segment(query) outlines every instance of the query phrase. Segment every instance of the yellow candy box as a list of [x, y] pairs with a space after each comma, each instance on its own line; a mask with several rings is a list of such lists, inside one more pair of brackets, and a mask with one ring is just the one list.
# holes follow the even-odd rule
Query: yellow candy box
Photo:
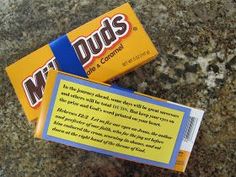
[[98, 17], [95, 19], [79, 27], [24, 57], [15, 63], [7, 67], [6, 70], [20, 102], [29, 121], [33, 121], [39, 116], [40, 106], [44, 91], [48, 71], [51, 68], [78, 75], [102, 82], [106, 82], [132, 70], [148, 62], [156, 57], [159, 53], [148, 36], [134, 12], [129, 4], [127, 3], [119, 7]]
[[203, 116], [203, 111], [164, 100], [115, 86], [102, 83], [89, 79], [84, 78], [59, 71], [51, 70], [49, 73], [44, 96], [42, 103], [41, 110], [35, 133], [35, 137], [75, 147], [116, 157], [138, 162], [174, 170], [184, 172]]

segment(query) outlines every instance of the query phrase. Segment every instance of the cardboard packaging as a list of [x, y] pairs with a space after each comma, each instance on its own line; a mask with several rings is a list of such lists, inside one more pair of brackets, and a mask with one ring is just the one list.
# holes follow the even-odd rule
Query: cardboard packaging
[[51, 68], [78, 75], [90, 78], [97, 81], [106, 82], [132, 70], [148, 62], [156, 57], [159, 53], [151, 41], [134, 12], [129, 4], [127, 3], [102, 15], [91, 21], [77, 28], [63, 36], [24, 57], [15, 63], [7, 67], [6, 70], [20, 102], [29, 121], [33, 121], [39, 116], [40, 106], [44, 92], [45, 85], [48, 71]]
[[36, 129], [35, 137], [79, 148], [129, 160], [184, 172], [193, 147], [204, 112], [200, 110], [178, 104], [140, 93], [102, 83], [66, 73], [52, 70], [49, 73], [44, 96], [41, 107], [42, 108]]

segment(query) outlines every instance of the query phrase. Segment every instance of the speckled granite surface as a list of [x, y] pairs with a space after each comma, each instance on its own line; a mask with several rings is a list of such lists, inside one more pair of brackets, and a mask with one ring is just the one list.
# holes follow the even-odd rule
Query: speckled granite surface
[[191, 177], [206, 176], [227, 177], [236, 175], [236, 34], [236, 2], [232, 0], [143, 0], [131, 1], [133, 7], [155, 44], [160, 46], [161, 54], [156, 60], [125, 76], [116, 81], [119, 85], [137, 90], [145, 93], [206, 110], [202, 125], [185, 174], [181, 174], [168, 170], [118, 159], [103, 156], [98, 154], [39, 140], [33, 138], [33, 131], [34, 125], [29, 125], [4, 70], [6, 66], [64, 33], [123, 3], [123, 1], [91, 1], [83, 0], [79, 1], [73, 0], [36, 0], [32, 1], [24, 0], [0, 0], [0, 114], [0, 177], [25, 176], [29, 177], [48, 176], [62, 176], [69, 177], [73, 176], [92, 177], [102, 176], [106, 177], [133, 176], [137, 177], [142, 176], [187, 176]]

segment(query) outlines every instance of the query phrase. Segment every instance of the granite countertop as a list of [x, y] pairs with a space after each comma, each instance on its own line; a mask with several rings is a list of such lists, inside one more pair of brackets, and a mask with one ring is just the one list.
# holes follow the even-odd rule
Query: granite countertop
[[203, 0], [199, 1], [193, 0], [144, 0], [130, 1], [133, 7], [152, 40], [161, 50], [161, 55], [155, 60], [115, 81], [119, 85], [148, 94], [202, 109], [206, 111], [198, 136], [185, 173], [181, 174], [173, 171], [127, 161], [77, 149], [54, 143], [48, 143], [42, 140], [33, 139], [34, 125], [28, 123], [4, 69], [8, 65], [59, 36], [92, 19], [122, 4], [124, 1], [51, 0], [50, 1], [38, 0], [31, 1], [25, 0], [1, 0], [0, 5], [0, 173], [0, 177], [25, 176], [29, 177], [48, 176], [70, 176], [93, 177], [102, 176], [106, 177], [133, 176], [137, 177], [144, 176], [185, 176], [192, 177], [205, 176], [228, 177], [236, 175], [236, 34], [236, 4], [234, 0]]

